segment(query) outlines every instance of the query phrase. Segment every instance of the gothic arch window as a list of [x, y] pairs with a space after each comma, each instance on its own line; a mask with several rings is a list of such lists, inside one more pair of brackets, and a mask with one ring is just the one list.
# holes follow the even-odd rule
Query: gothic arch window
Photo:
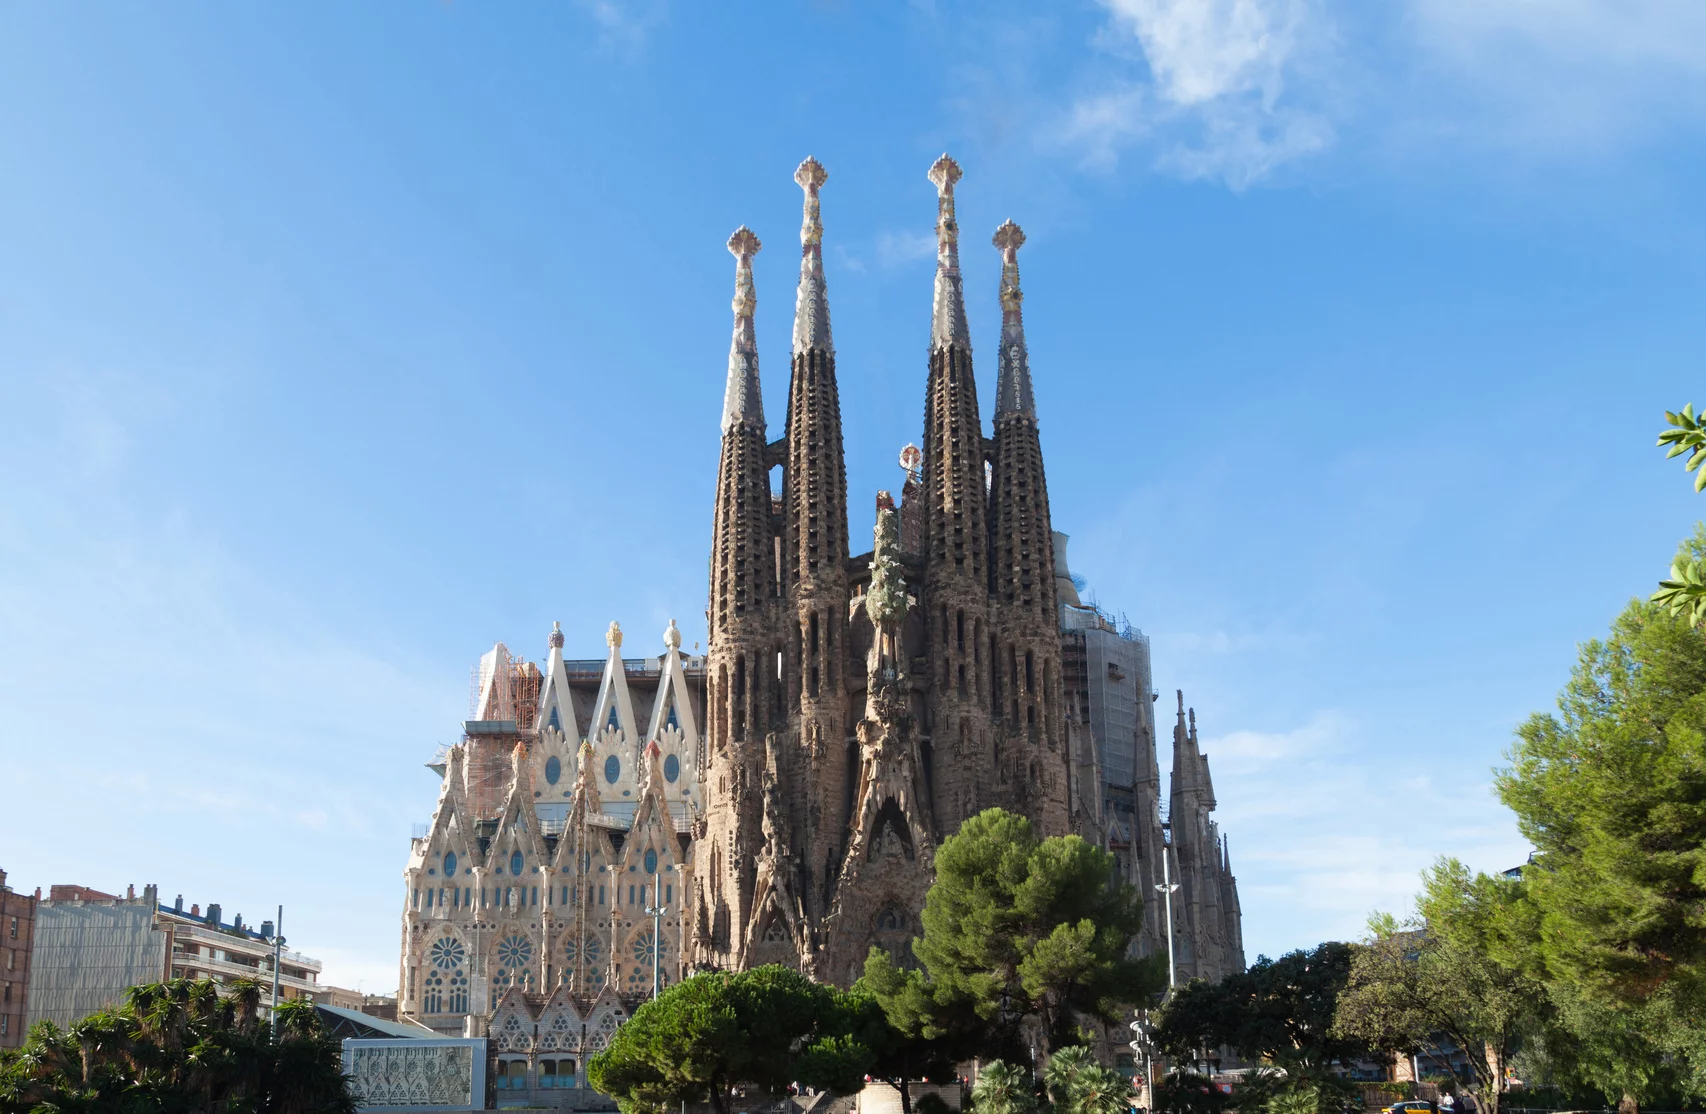
[[643, 863], [644, 871], [648, 876], [656, 873], [658, 869], [658, 855], [655, 849], [648, 848], [644, 854]]
[[518, 877], [522, 874], [524, 863], [524, 857], [520, 850], [513, 851], [509, 861], [511, 874]]

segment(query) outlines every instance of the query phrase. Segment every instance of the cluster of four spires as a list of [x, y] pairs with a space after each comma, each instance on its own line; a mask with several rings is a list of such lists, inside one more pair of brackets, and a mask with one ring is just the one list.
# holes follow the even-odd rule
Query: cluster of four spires
[[[1022, 321], [1017, 256], [1025, 235], [1009, 220], [993, 237], [1002, 254], [1002, 320], [993, 439], [984, 436], [978, 410], [959, 257], [954, 192], [961, 168], [945, 154], [929, 170], [937, 192], [937, 253], [921, 464], [908, 475], [898, 537], [916, 603], [898, 650], [912, 693], [901, 705], [874, 706], [857, 651], [873, 634], [852, 622], [850, 608], [863, 574], [849, 557], [845, 468], [823, 258], [819, 193], [828, 173], [809, 157], [794, 174], [805, 193], [786, 435], [767, 443], [758, 372], [752, 267], [759, 239], [743, 226], [728, 241], [738, 269], [710, 575], [707, 712], [711, 798], [696, 852], [695, 947], [698, 962], [736, 968], [757, 962], [795, 962], [835, 980], [855, 977], [870, 944], [904, 928], [928, 889], [933, 844], [984, 809], [997, 805], [1027, 816], [1044, 835], [1068, 834], [1074, 770], [1068, 748], [1048, 499]], [[773, 500], [768, 473], [783, 469], [782, 498]]]
[[[741, 420], [763, 422], [753, 322], [756, 302], [751, 263], [762, 246], [759, 237], [744, 224], [732, 234], [726, 247], [736, 258], [735, 334], [731, 349], [730, 371], [722, 427]], [[818, 194], [829, 173], [815, 157], [807, 157], [793, 175], [806, 194], [802, 232], [802, 264], [792, 348], [796, 354], [812, 348], [833, 351], [822, 265], [822, 227]], [[1018, 277], [1017, 250], [1026, 242], [1022, 228], [1009, 218], [996, 230], [992, 242], [1004, 257], [1000, 296], [1003, 309], [1003, 331], [996, 414], [1015, 412], [1035, 417], [1034, 399], [1020, 315], [1021, 292]], [[938, 227], [938, 279], [932, 317], [932, 348], [970, 343], [958, 261], [958, 229], [953, 219], [953, 191], [963, 172], [956, 161], [944, 153], [931, 167], [927, 177], [937, 187], [946, 227]]]

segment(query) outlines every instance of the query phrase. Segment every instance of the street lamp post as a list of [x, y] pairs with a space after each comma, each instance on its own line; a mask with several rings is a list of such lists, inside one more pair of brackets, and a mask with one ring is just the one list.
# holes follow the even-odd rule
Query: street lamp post
[[1170, 882], [1170, 862], [1166, 845], [1162, 849], [1164, 879], [1162, 884], [1155, 885], [1155, 889], [1164, 896], [1167, 943], [1169, 980], [1168, 985], [1169, 997], [1176, 984], [1176, 969], [1174, 947], [1174, 937], [1171, 901], [1172, 894], [1179, 888], [1178, 884]]
[[662, 950], [661, 925], [663, 919], [668, 913], [668, 909], [661, 902], [660, 876], [654, 872], [653, 903], [645, 908], [645, 914], [651, 917], [654, 923], [653, 948], [652, 998], [656, 999], [660, 990], [660, 959]]
[[282, 905], [279, 905], [274, 927], [274, 942], [270, 1027], [271, 1036], [276, 1042], [278, 1025], [278, 1014], [280, 991], [280, 963], [284, 939], [282, 935]]

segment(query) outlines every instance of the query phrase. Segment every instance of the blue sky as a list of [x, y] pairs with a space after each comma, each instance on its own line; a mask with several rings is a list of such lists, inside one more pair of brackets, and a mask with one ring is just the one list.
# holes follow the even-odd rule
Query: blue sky
[[1023, 224], [1027, 322], [1055, 517], [1096, 596], [1153, 637], [1156, 687], [1197, 707], [1242, 890], [1250, 956], [1355, 935], [1371, 908], [1399, 909], [1435, 854], [1502, 869], [1526, 850], [1488, 786], [1516, 722], [1551, 703], [1582, 641], [1660, 577], [1702, 505], [1652, 444], [1665, 410], [1697, 396], [1706, 231], [1699, 202], [1706, 95], [1706, 7], [1680, 0], [1108, 0], [1104, 3], [859, 4], [495, 3], [418, 1], [352, 5], [0, 4], [0, 694], [12, 712], [0, 739], [0, 860], [15, 886], [146, 884], [257, 919], [282, 901], [292, 944], [326, 960], [328, 982], [391, 989], [409, 824], [426, 820], [437, 788], [423, 764], [466, 712], [469, 665], [497, 639], [536, 659], [560, 619], [572, 654], [599, 656], [612, 617], [649, 653], [671, 616], [699, 640], [733, 268], [723, 242], [743, 222], [767, 242], [756, 266], [767, 412], [781, 426], [800, 207], [791, 170], [808, 153], [829, 166], [823, 209], [856, 538], [867, 536], [873, 491], [898, 484], [897, 449], [920, 436], [935, 202], [923, 172], [944, 149], [960, 158], [966, 278], [986, 411], [991, 402], [998, 256], [984, 238], [1008, 216]]

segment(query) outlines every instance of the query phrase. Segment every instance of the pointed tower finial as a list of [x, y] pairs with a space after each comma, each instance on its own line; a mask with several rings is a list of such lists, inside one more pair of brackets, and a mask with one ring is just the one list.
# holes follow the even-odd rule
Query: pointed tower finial
[[1178, 713], [1182, 721], [1185, 710], [1182, 693], [1182, 688], [1175, 691], [1178, 702]]
[[796, 355], [809, 349], [833, 350], [822, 257], [822, 226], [819, 193], [828, 176], [826, 169], [814, 157], [808, 157], [797, 168], [794, 177], [805, 193], [801, 238], [802, 258], [793, 337], [793, 351]]
[[560, 650], [564, 645], [565, 639], [560, 627], [560, 621], [554, 621], [552, 631], [548, 639], [548, 644], [551, 648]]
[[992, 242], [1001, 251], [1003, 259], [1000, 289], [1000, 300], [1003, 314], [998, 369], [997, 395], [995, 413], [998, 418], [1005, 414], [1020, 414], [1035, 419], [1036, 411], [1021, 311], [1023, 296], [1020, 284], [1017, 254], [1026, 239], [1022, 229], [1009, 219], [998, 228]]
[[674, 618], [671, 618], [664, 634], [664, 642], [668, 650], [678, 651], [682, 642], [681, 634]]
[[608, 628], [606, 638], [607, 645], [613, 650], [619, 650], [623, 640], [623, 634], [618, 622], [613, 619]]
[[955, 215], [954, 187], [963, 175], [958, 163], [944, 153], [931, 167], [927, 176], [938, 190], [938, 219], [936, 227], [938, 243], [938, 265], [935, 280], [931, 344], [932, 350], [958, 345], [969, 351], [970, 341], [965, 309], [958, 253], [958, 227]]
[[735, 295], [732, 304], [734, 319], [722, 427], [725, 432], [743, 422], [762, 430], [764, 424], [754, 323], [756, 300], [751, 258], [762, 248], [758, 237], [744, 224], [732, 234], [727, 245], [737, 262]]

